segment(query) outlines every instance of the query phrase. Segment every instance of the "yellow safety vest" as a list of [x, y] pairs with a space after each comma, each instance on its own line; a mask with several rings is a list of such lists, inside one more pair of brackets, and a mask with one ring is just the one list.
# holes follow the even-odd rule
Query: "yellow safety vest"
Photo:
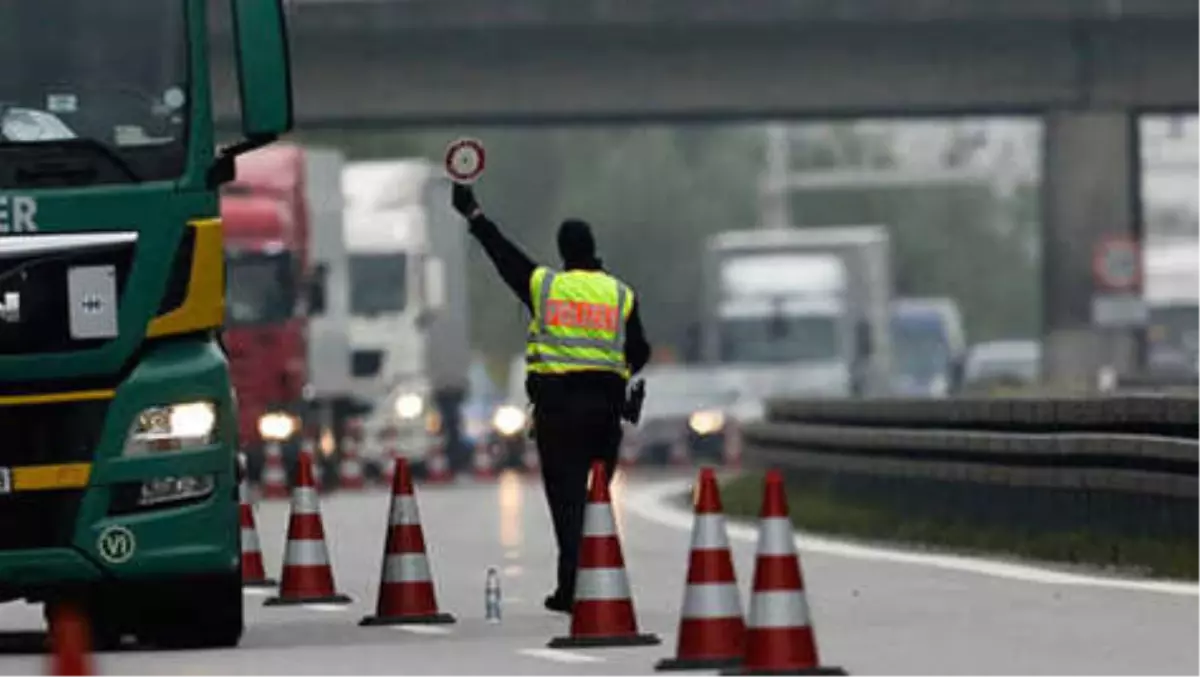
[[531, 276], [530, 289], [533, 317], [529, 325], [526, 358], [528, 373], [555, 374], [588, 371], [608, 371], [629, 378], [624, 349], [627, 323], [634, 303], [634, 294], [630, 288], [612, 276], [600, 271], [579, 270], [556, 272], [544, 267], [538, 267]]

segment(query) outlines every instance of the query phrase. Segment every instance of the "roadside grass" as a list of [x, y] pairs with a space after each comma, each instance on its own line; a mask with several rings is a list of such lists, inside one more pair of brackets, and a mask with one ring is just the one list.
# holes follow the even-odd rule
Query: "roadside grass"
[[[1194, 580], [1198, 580], [1197, 540], [1174, 541], [1073, 531], [1061, 531], [1036, 533], [993, 525], [970, 524], [948, 518], [943, 520], [908, 516], [902, 511], [865, 498], [838, 495], [822, 486], [800, 486], [790, 483], [786, 487], [791, 519], [795, 527], [806, 532], [880, 543], [884, 542], [912, 548], [968, 554], [1002, 556], [1129, 575]], [[720, 489], [727, 516], [756, 520], [761, 507], [763, 476], [762, 472], [746, 472], [724, 482]]]

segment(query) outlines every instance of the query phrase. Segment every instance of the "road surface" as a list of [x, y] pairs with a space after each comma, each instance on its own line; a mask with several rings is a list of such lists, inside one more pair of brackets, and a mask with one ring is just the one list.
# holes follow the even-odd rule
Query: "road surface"
[[[672, 655], [689, 540], [685, 516], [661, 507], [661, 476], [639, 475], [616, 480], [614, 502], [641, 627], [662, 637], [661, 647], [557, 651], [546, 650], [546, 641], [567, 631], [568, 618], [544, 611], [540, 604], [553, 582], [553, 539], [541, 486], [536, 480], [506, 476], [496, 483], [418, 488], [418, 499], [442, 609], [458, 616], [457, 624], [432, 628], [358, 627], [359, 619], [374, 612], [388, 499], [386, 491], [328, 497], [322, 507], [338, 588], [356, 601], [346, 608], [263, 608], [261, 595], [247, 594], [247, 630], [241, 647], [231, 650], [191, 651], [130, 650], [99, 655], [100, 672], [131, 674], [502, 674], [649, 674], [659, 659]], [[1049, 582], [983, 572], [987, 567], [945, 567], [874, 557], [823, 547], [801, 552], [823, 662], [842, 666], [854, 674], [1197, 674], [1198, 598], [1194, 589], [1143, 590]], [[0, 644], [0, 674], [42, 673], [45, 659], [15, 633], [41, 629], [40, 608], [21, 604], [0, 606]], [[288, 504], [264, 501], [256, 510], [269, 575], [278, 577]], [[484, 622], [484, 569], [493, 563], [503, 571], [504, 621], [495, 626]], [[746, 605], [755, 553], [748, 529], [733, 537], [737, 571]]]

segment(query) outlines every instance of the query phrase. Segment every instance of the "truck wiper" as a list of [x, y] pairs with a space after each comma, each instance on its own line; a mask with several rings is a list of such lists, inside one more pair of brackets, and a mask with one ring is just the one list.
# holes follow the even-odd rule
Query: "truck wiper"
[[[74, 138], [35, 142], [19, 142], [0, 140], [0, 150], [16, 148], [20, 149], [39, 148], [48, 148], [67, 151], [76, 150], [86, 151], [103, 157], [120, 171], [131, 182], [140, 182], [141, 178], [129, 163], [111, 148], [103, 143], [91, 138]], [[49, 165], [30, 170], [21, 170], [24, 174], [39, 178], [52, 178], [78, 173], [77, 168]]]

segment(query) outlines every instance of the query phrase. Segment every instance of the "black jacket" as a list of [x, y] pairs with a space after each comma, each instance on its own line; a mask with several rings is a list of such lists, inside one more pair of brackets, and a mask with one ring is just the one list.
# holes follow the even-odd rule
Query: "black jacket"
[[[498, 226], [484, 215], [478, 215], [470, 221], [470, 231], [482, 246], [504, 281], [532, 314], [530, 291], [531, 278], [538, 265], [516, 245], [503, 235]], [[611, 403], [624, 402], [626, 380], [616, 374], [605, 372], [584, 372], [565, 374], [528, 374], [526, 388], [531, 400], [538, 405], [581, 392], [602, 392]], [[625, 355], [631, 373], [636, 374], [648, 363], [652, 350], [646, 339], [636, 296], [626, 328]], [[567, 265], [566, 269], [598, 269], [593, 267]]]

